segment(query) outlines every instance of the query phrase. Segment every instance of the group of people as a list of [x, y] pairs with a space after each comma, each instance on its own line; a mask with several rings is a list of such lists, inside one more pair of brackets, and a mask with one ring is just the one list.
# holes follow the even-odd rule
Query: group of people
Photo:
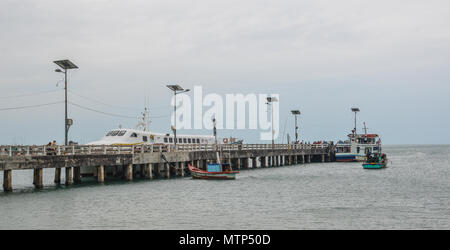
[[55, 139], [53, 142], [49, 142], [46, 146], [47, 155], [56, 155], [57, 153], [57, 144]]
[[320, 144], [326, 144], [333, 145], [334, 143], [333, 141], [327, 142], [329, 141], [314, 141], [313, 143], [301, 141], [302, 142], [296, 141], [298, 142], [294, 142], [294, 144], [299, 144], [303, 145], [303, 144], [307, 145], [311, 145], [311, 144], [315, 145]]
[[366, 156], [366, 161], [369, 163], [385, 163], [386, 159], [386, 154], [382, 153], [384, 154], [376, 153], [372, 154], [368, 153]]

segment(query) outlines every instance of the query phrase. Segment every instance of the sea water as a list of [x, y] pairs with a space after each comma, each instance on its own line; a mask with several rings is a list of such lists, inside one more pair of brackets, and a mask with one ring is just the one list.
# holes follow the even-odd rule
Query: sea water
[[387, 168], [378, 170], [364, 170], [360, 163], [317, 163], [242, 171], [234, 181], [194, 180], [189, 177], [171, 179], [139, 180], [132, 182], [107, 180], [102, 186], [92, 178], [83, 178], [83, 184], [66, 187], [53, 185], [54, 169], [44, 169], [44, 190], [34, 190], [32, 183], [32, 170], [13, 171], [13, 193], [0, 193], [0, 229], [206, 229], [450, 229], [450, 145], [409, 145], [405, 146], [387, 146], [383, 148], [390, 161]]

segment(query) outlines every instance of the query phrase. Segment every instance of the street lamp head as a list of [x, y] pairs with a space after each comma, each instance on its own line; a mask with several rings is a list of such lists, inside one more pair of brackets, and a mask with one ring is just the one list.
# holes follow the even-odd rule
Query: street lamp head
[[57, 60], [59, 61], [54, 61], [54, 63], [61, 67], [61, 68], [66, 70], [68, 69], [72, 69], [79, 68], [76, 65], [69, 60]]
[[358, 112], [361, 110], [358, 108], [351, 108], [352, 112]]
[[64, 72], [60, 69], [55, 69], [55, 72], [62, 73]]
[[275, 97], [267, 97], [267, 101], [270, 103], [272, 102], [276, 102], [279, 100]]
[[167, 87], [171, 90], [176, 92], [177, 91], [181, 91], [185, 90], [180, 86], [178, 85], [167, 85]]
[[290, 112], [294, 115], [299, 115], [302, 113], [298, 110], [293, 110]]

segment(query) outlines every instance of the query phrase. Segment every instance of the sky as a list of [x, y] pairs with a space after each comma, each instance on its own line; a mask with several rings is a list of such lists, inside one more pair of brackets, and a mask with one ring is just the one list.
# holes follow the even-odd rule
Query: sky
[[[171, 111], [170, 100], [172, 93], [166, 88], [166, 84], [178, 84], [186, 88], [202, 86], [203, 92], [224, 95], [233, 93], [280, 94], [280, 136], [276, 142], [285, 142], [286, 133], [294, 137], [294, 120], [289, 110], [300, 109], [300, 139], [307, 141], [344, 139], [354, 126], [351, 107], [359, 107], [358, 130], [365, 121], [370, 132], [380, 134], [384, 144], [450, 144], [450, 2], [445, 0], [410, 1], [388, 0], [371, 1], [359, 0], [326, 1], [280, 0], [276, 1], [254, 0], [212, 0], [182, 1], [129, 0], [125, 1], [87, 0], [70, 1], [62, 0], [1, 0], [0, 5], [0, 144], [45, 144], [51, 140], [64, 143], [64, 106], [63, 75], [54, 71], [57, 67], [52, 61], [69, 58], [80, 68], [69, 71], [69, 101], [79, 106], [69, 104], [69, 117], [75, 121], [69, 132], [69, 140], [85, 143], [99, 139], [109, 130], [120, 127], [134, 127], [141, 112], [147, 104], [150, 109], [152, 131], [169, 132]], [[219, 136], [243, 137], [245, 142], [271, 143], [259, 140], [260, 130], [219, 130]], [[196, 131], [180, 131], [177, 133], [210, 134], [210, 130]]]

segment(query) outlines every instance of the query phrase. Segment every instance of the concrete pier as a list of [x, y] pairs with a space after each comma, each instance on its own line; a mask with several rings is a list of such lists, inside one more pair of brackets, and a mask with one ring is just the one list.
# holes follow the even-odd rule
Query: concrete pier
[[[191, 163], [194, 167], [206, 170], [208, 162], [216, 162], [216, 147], [212, 145], [198, 145], [177, 145], [177, 149], [172, 145], [161, 145], [148, 147], [136, 146], [102, 146], [96, 147], [81, 145], [76, 147], [70, 146], [61, 146], [56, 155], [47, 155], [44, 146], [0, 146], [0, 171], [4, 171], [3, 185], [4, 191], [12, 191], [12, 171], [29, 169], [33, 170], [33, 183], [36, 188], [43, 188], [43, 174], [44, 168], [54, 168], [54, 181], [57, 185], [61, 183], [61, 170], [65, 168], [65, 186], [80, 183], [83, 177], [94, 177], [101, 183], [105, 182], [108, 176], [121, 177], [129, 181], [133, 180], [135, 174], [141, 178], [149, 179], [160, 178], [183, 177], [189, 174], [186, 164]], [[239, 145], [226, 144], [217, 146], [222, 153], [223, 161], [230, 163], [233, 170], [242, 170], [249, 169], [250, 165], [255, 169], [261, 168], [292, 165], [300, 163], [319, 162], [325, 162], [334, 160], [334, 148], [328, 145], [274, 144], [245, 144]], [[137, 171], [132, 171], [135, 165]]]

